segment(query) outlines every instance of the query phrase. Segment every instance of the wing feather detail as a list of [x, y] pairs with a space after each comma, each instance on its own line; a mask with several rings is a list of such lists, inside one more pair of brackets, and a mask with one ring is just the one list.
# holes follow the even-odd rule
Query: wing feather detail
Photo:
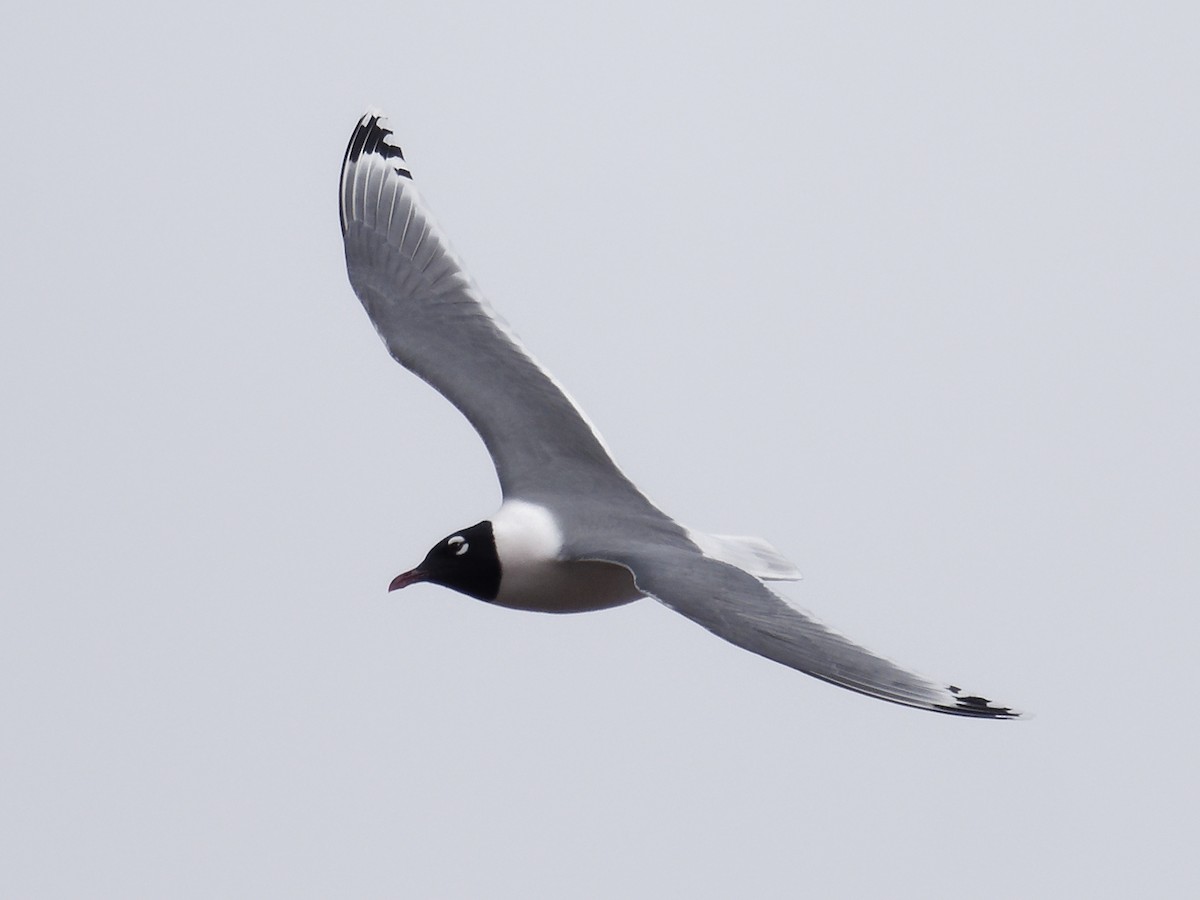
[[615, 465], [598, 432], [568, 394], [532, 357], [479, 291], [420, 197], [409, 168], [385, 118], [371, 112], [361, 119], [348, 144], [341, 175], [340, 215], [350, 282], [391, 355], [437, 390], [466, 416], [488, 446], [505, 497], [537, 496], [601, 486], [624, 496], [641, 496]]
[[886, 701], [941, 713], [980, 718], [1005, 719], [1021, 717], [1020, 713], [948, 684], [941, 684], [903, 668], [855, 644], [786, 603], [753, 576], [729, 564], [679, 550], [656, 550], [594, 555], [629, 567], [639, 589], [720, 637], [747, 650], [833, 684]]

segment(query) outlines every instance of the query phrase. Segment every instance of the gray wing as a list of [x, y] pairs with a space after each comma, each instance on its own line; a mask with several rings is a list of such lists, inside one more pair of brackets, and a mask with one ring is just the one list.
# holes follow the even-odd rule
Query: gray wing
[[341, 175], [340, 210], [348, 272], [351, 284], [392, 356], [440, 392], [465, 415], [484, 441], [493, 458], [504, 496], [529, 496], [603, 486], [611, 493], [641, 497], [613, 462], [597, 432], [566, 392], [537, 364], [480, 293], [419, 196], [408, 167], [385, 119], [370, 112], [360, 120], [347, 147]]
[[734, 566], [676, 549], [648, 550], [632, 549], [628, 552], [598, 554], [594, 557], [623, 564], [631, 570], [639, 589], [720, 637], [750, 651], [839, 686], [890, 702], [944, 713], [984, 718], [1017, 718], [1021, 714], [951, 685], [942, 685], [908, 671], [838, 635], [787, 604], [754, 577]]

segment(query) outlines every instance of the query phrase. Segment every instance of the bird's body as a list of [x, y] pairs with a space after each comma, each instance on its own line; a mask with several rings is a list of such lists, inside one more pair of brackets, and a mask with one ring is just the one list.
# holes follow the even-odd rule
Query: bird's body
[[831, 632], [775, 595], [763, 581], [798, 579], [796, 567], [760, 538], [706, 535], [686, 528], [658, 509], [621, 472], [595, 428], [560, 385], [541, 368], [485, 300], [439, 230], [413, 185], [411, 172], [384, 119], [369, 113], [358, 124], [345, 155], [341, 181], [340, 212], [350, 282], [393, 357], [433, 386], [462, 411], [481, 436], [495, 464], [505, 501], [493, 517], [440, 540], [416, 568], [396, 577], [392, 589], [427, 580], [495, 604], [516, 609], [560, 613], [599, 610], [651, 596], [734, 644], [832, 683], [885, 700], [941, 712], [985, 718], [1014, 718], [1013, 710], [913, 674]]
[[592, 611], [626, 604], [642, 597], [628, 568], [605, 561], [564, 559], [562, 534], [552, 514], [546, 507], [520, 500], [504, 502], [492, 519], [496, 552], [502, 563], [500, 589], [492, 602], [505, 607], [532, 611], [561, 613]]

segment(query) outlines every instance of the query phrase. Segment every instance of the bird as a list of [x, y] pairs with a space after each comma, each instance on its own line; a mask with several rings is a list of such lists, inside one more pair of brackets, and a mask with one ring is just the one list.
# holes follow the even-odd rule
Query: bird
[[1016, 719], [1023, 714], [956, 686], [927, 679], [855, 644], [785, 601], [767, 583], [800, 579], [796, 567], [767, 541], [753, 537], [705, 534], [682, 525], [655, 506], [621, 470], [592, 422], [555, 378], [539, 364], [479, 290], [422, 199], [388, 118], [371, 109], [358, 121], [345, 152], [340, 178], [339, 209], [349, 282], [391, 356], [443, 395], [474, 427], [492, 458], [502, 493], [501, 507], [490, 517], [439, 540], [419, 564], [391, 580], [389, 592], [426, 581], [505, 608], [554, 613], [586, 612], [653, 598], [730, 643], [824, 681], [875, 698], [925, 710], [975, 718]]

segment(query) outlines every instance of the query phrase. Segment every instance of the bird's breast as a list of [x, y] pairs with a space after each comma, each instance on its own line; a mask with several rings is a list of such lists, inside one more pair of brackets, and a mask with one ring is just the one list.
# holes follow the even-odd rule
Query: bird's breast
[[592, 611], [622, 605], [642, 596], [636, 587], [631, 572], [622, 565], [596, 561], [569, 561], [549, 560], [533, 564], [527, 563], [502, 567], [499, 593], [493, 602], [501, 606], [524, 610], [561, 613]]
[[559, 523], [552, 511], [543, 505], [521, 500], [506, 500], [492, 520], [495, 545], [501, 573], [499, 592], [493, 602], [499, 605], [517, 609], [551, 612], [579, 612], [608, 608], [630, 602], [641, 596], [628, 569], [618, 564], [598, 561], [562, 560], [563, 538]]

